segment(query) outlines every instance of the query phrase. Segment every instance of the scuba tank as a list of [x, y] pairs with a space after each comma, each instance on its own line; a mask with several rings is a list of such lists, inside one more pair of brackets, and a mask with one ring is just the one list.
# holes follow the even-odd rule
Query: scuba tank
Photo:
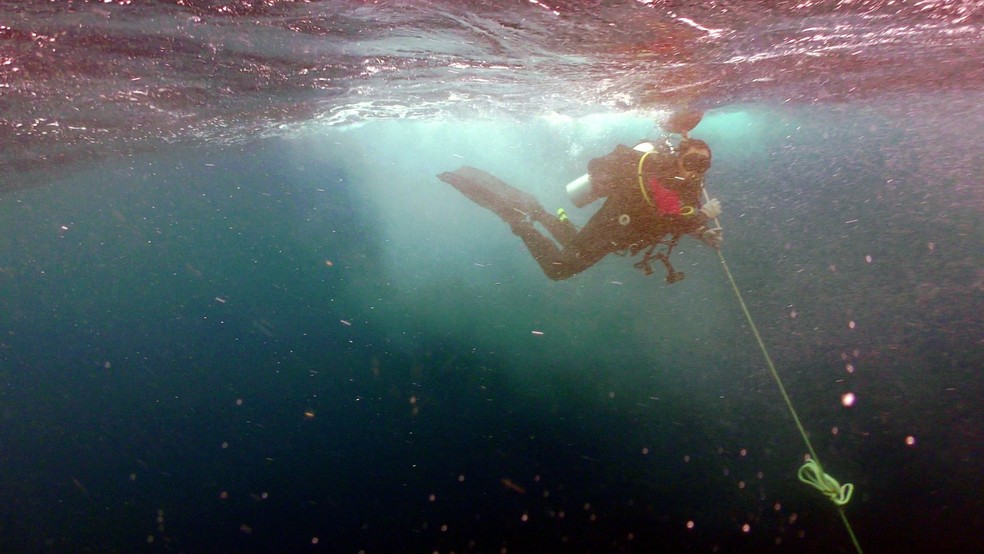
[[[587, 205], [592, 203], [605, 195], [605, 191], [593, 185], [590, 173], [586, 173], [572, 181], [565, 186], [568, 195], [577, 208], [582, 208]], [[638, 144], [631, 149], [643, 153], [648, 153], [654, 151], [657, 147], [651, 142], [647, 141]]]
[[565, 185], [566, 192], [576, 207], [581, 208], [595, 201], [600, 197], [592, 188], [590, 174], [586, 173]]

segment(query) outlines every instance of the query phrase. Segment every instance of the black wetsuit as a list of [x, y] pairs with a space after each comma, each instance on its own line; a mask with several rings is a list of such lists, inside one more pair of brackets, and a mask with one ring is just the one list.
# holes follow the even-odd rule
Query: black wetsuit
[[[640, 186], [639, 163], [643, 153], [619, 144], [609, 155], [591, 160], [589, 166], [592, 188], [607, 198], [602, 206], [579, 231], [568, 222], [543, 213], [535, 217], [560, 244], [562, 249], [527, 222], [512, 226], [513, 230], [524, 242], [547, 276], [555, 280], [566, 279], [593, 265], [609, 253], [625, 250], [635, 253], [658, 242], [668, 235], [696, 233], [708, 220], [700, 211], [701, 179], [685, 180], [679, 176], [676, 156], [670, 151], [655, 151], [646, 156], [642, 166], [644, 193]], [[658, 193], [654, 194], [653, 187], [660, 188], [675, 197], [682, 213], [666, 210], [665, 201], [660, 206]]]

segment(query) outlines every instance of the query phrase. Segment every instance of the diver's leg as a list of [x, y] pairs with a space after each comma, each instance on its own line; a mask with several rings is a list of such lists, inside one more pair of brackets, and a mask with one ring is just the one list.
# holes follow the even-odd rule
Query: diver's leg
[[[510, 186], [488, 173], [468, 166], [463, 166], [456, 171], [443, 173], [437, 177], [450, 184], [474, 202], [494, 212], [511, 226], [513, 233], [521, 238], [546, 275], [553, 280], [566, 279], [593, 265], [611, 250], [605, 250], [606, 243], [599, 248], [578, 248], [576, 244], [579, 235], [575, 226], [568, 221], [563, 221], [545, 212], [537, 199], [533, 196]], [[533, 227], [531, 221], [539, 221], [564, 248], [559, 250], [556, 244]]]
[[[531, 244], [536, 238], [529, 239], [529, 235], [514, 231], [523, 238], [547, 275], [553, 279], [564, 279], [580, 272], [596, 263], [608, 254], [625, 247], [615, 238], [619, 236], [620, 228], [617, 223], [611, 223], [617, 218], [616, 214], [621, 211], [618, 203], [609, 199], [579, 231], [571, 222], [549, 216], [553, 221], [544, 217], [537, 218], [557, 239], [563, 246], [563, 251], [558, 251], [555, 247], [551, 250], [543, 247], [538, 247], [540, 252], [548, 254], [540, 257]], [[549, 242], [546, 238], [540, 235], [543, 241]]]
[[537, 222], [541, 223], [544, 227], [562, 246], [566, 247], [572, 244], [578, 232], [577, 227], [567, 219], [561, 219], [557, 217], [541, 211], [541, 212], [532, 216]]
[[562, 250], [558, 249], [554, 242], [539, 232], [528, 221], [513, 226], [513, 232], [523, 240], [531, 254], [541, 267], [546, 276], [554, 280], [563, 280], [579, 273], [595, 263], [608, 253], [602, 250], [595, 249], [584, 252], [573, 246], [566, 247]]

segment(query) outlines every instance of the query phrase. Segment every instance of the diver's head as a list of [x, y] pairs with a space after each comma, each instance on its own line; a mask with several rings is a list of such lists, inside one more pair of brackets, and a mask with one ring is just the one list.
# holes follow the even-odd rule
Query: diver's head
[[711, 167], [711, 151], [707, 143], [701, 140], [688, 138], [682, 141], [677, 149], [678, 153], [678, 165], [681, 175], [686, 178], [700, 177]]

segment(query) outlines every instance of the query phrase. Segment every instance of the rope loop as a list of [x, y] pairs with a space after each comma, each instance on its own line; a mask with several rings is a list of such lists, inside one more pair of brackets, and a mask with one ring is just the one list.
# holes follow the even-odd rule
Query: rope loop
[[798, 471], [799, 480], [814, 487], [822, 492], [826, 496], [836, 505], [841, 507], [847, 504], [850, 500], [853, 493], [854, 486], [850, 482], [842, 485], [835, 479], [831, 476], [823, 472], [819, 464], [814, 459], [809, 459]]

